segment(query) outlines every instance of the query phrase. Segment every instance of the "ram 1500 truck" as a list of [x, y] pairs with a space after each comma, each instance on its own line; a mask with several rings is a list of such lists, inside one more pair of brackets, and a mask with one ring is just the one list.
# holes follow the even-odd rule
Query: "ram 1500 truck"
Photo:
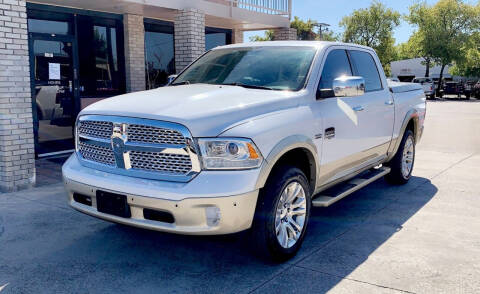
[[275, 41], [222, 46], [208, 51], [180, 73], [168, 87], [122, 95], [93, 104], [81, 111], [76, 122], [76, 151], [63, 166], [63, 175], [70, 205], [76, 210], [108, 221], [155, 230], [183, 234], [208, 235], [234, 233], [249, 229], [257, 252], [276, 260], [287, 260], [298, 251], [304, 238], [312, 207], [326, 207], [382, 176], [393, 184], [405, 184], [411, 176], [415, 158], [415, 146], [422, 134], [426, 108], [424, 91], [419, 84], [388, 83], [377, 55], [371, 48], [351, 44], [297, 41]]

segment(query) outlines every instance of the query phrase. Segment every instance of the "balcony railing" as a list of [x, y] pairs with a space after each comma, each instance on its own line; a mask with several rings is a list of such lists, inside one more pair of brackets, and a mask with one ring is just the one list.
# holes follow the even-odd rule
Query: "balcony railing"
[[224, 3], [231, 6], [247, 10], [266, 14], [284, 16], [290, 19], [291, 17], [292, 0], [207, 0], [209, 1], [219, 3]]

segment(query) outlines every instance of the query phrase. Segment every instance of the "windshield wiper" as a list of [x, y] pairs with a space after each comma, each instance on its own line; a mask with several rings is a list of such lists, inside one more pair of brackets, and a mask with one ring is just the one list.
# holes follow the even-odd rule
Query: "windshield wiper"
[[171, 86], [184, 85], [189, 85], [190, 83], [190, 81], [186, 80], [188, 81], [184, 81], [170, 84]]
[[263, 86], [253, 85], [246, 84], [242, 83], [235, 82], [233, 83], [225, 83], [220, 85], [227, 85], [238, 86], [246, 88], [256, 89], [273, 90], [275, 90], [272, 88]]

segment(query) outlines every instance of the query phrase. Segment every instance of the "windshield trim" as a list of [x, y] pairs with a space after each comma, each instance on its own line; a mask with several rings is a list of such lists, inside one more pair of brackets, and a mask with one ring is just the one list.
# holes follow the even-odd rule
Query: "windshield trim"
[[[321, 51], [318, 47], [305, 45], [306, 46], [245, 46], [229, 48], [230, 47], [220, 48], [214, 48], [207, 51], [198, 57], [181, 71], [169, 85], [175, 86], [175, 81], [188, 69], [206, 54], [212, 51], [218, 51], [230, 49], [243, 49], [266, 48], [280, 48], [278, 47], [285, 48], [310, 48], [315, 51], [314, 55], [309, 66], [308, 72], [304, 82], [302, 86], [301, 86], [296, 89], [271, 89], [277, 91], [294, 92], [298, 92], [307, 88], [311, 75], [318, 56], [319, 51]], [[211, 84], [214, 85], [223, 85], [221, 84]], [[189, 85], [196, 84], [194, 83]]]

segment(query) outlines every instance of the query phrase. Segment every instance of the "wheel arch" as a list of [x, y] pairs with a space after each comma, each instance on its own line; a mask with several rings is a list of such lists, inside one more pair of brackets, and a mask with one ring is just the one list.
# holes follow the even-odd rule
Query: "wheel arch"
[[306, 174], [312, 193], [315, 190], [317, 182], [317, 177], [319, 173], [318, 157], [317, 148], [311, 139], [305, 136], [299, 135], [294, 135], [283, 139], [276, 145], [265, 159], [265, 163], [262, 167], [257, 181], [256, 186], [259, 189], [264, 187], [268, 179], [271, 175], [275, 168], [283, 164], [290, 164], [299, 168]]
[[390, 144], [387, 161], [390, 161], [395, 155], [398, 150], [404, 134], [407, 129], [411, 129], [414, 134], [415, 142], [417, 142], [419, 138], [420, 134], [419, 125], [419, 115], [417, 109], [412, 109], [407, 112], [402, 123], [398, 137], [394, 139], [392, 139], [392, 143]]

